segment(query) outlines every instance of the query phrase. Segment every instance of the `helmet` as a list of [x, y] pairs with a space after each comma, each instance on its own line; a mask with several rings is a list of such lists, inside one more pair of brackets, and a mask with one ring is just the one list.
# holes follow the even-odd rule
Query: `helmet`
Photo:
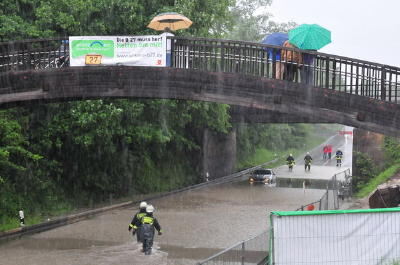
[[146, 208], [147, 207], [147, 203], [144, 201], [141, 202], [139, 208], [140, 206], [140, 209]]
[[292, 156], [292, 154], [289, 154], [289, 156]]
[[307, 152], [307, 156], [308, 155], [311, 153]]
[[147, 205], [146, 210], [147, 213], [153, 213], [154, 211], [154, 207], [151, 205]]

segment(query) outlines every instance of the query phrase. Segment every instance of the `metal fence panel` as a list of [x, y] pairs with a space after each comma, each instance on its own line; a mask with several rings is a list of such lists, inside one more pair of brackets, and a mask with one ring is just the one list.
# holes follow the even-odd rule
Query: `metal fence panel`
[[352, 264], [375, 265], [394, 265], [400, 263], [400, 247], [399, 243], [400, 227], [400, 208], [388, 208], [384, 209], [346, 210], [323, 211], [318, 213], [308, 212], [271, 212], [272, 240], [272, 249], [269, 264], [274, 265], [326, 264], [345, 265]]

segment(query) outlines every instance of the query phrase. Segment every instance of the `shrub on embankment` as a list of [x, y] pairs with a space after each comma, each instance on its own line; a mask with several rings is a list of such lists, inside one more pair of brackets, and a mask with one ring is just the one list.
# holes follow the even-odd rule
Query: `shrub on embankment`
[[374, 164], [373, 160], [366, 154], [358, 153], [357, 156], [356, 165], [358, 168], [358, 175], [353, 177], [353, 188], [356, 192], [355, 197], [361, 198], [367, 196], [380, 185], [395, 175], [400, 173], [400, 140], [393, 138], [389, 137], [385, 137], [383, 144], [383, 147], [385, 155], [385, 166], [383, 170], [379, 170]]

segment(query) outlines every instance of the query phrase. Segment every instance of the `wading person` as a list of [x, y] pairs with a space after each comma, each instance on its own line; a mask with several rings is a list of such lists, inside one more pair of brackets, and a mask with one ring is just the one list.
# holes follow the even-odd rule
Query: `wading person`
[[337, 160], [336, 165], [337, 167], [341, 167], [342, 161], [343, 153], [342, 151], [338, 149], [336, 152], [335, 157], [336, 155], [336, 162]]
[[144, 201], [142, 201], [139, 206], [139, 210], [134, 216], [129, 226], [128, 231], [131, 231], [133, 228], [132, 234], [137, 236], [137, 242], [143, 242], [142, 238], [142, 234], [140, 222], [141, 218], [145, 216], [146, 215], [146, 211], [147, 203]]
[[310, 171], [311, 164], [312, 158], [313, 157], [311, 157], [309, 152], [308, 151], [305, 157], [304, 156], [305, 167], [305, 171], [308, 171], [306, 170]]
[[151, 204], [146, 207], [146, 215], [142, 217], [140, 221], [142, 229], [143, 241], [143, 251], [146, 255], [150, 255], [152, 250], [153, 243], [155, 231], [156, 230], [158, 231], [158, 235], [161, 235], [162, 233], [161, 227], [155, 217], [153, 217], [154, 208]]
[[295, 165], [295, 160], [293, 156], [291, 155], [293, 154], [289, 154], [289, 155], [286, 160], [289, 170], [290, 171], [294, 170], [293, 169], [294, 163]]

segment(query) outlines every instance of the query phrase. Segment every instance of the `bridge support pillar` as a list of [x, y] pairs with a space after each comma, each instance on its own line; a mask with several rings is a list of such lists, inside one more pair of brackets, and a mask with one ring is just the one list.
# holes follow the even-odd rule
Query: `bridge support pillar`
[[213, 132], [209, 129], [205, 129], [203, 133], [203, 149], [202, 147], [203, 155], [203, 163], [202, 168], [204, 180], [205, 182], [208, 172], [208, 179], [210, 180], [228, 175], [232, 173], [234, 169], [236, 161], [236, 134], [234, 131], [227, 134], [221, 134]]

